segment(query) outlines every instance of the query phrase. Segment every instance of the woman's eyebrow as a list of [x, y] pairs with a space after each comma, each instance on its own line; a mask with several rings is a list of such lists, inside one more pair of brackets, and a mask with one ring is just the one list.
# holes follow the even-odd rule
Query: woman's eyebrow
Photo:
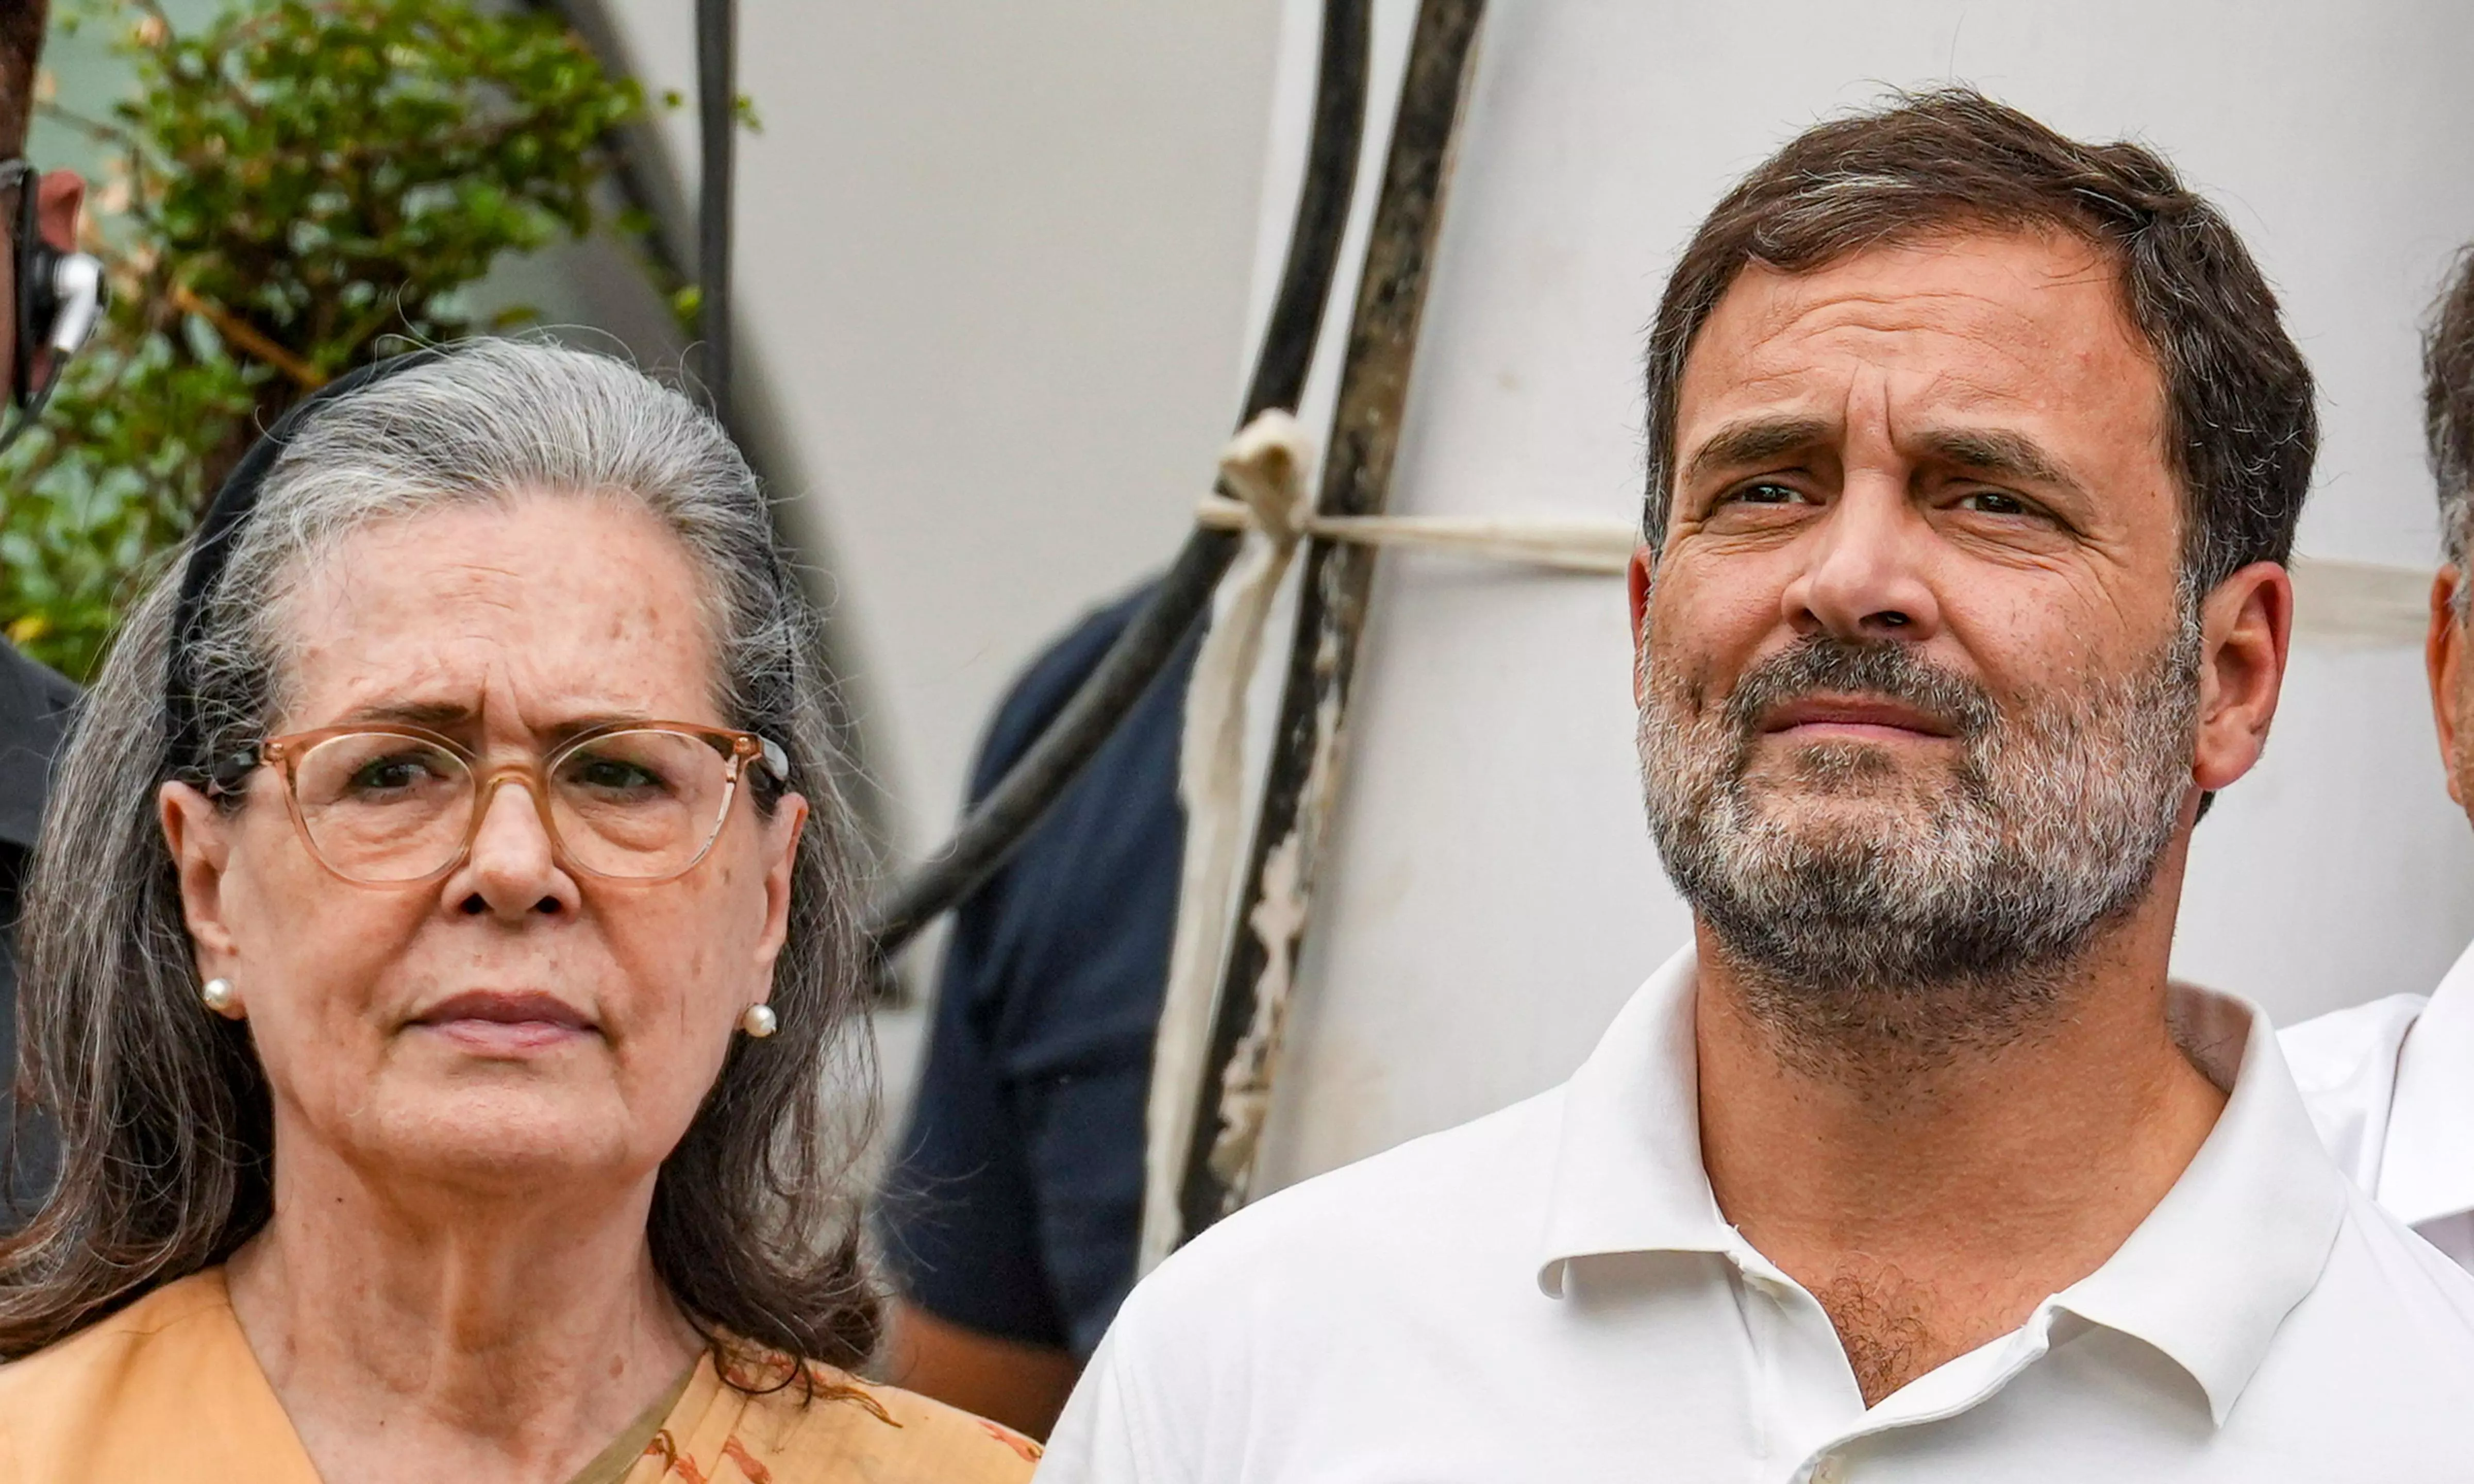
[[[478, 708], [462, 702], [382, 702], [351, 708], [336, 725], [400, 725], [446, 732], [479, 721]], [[546, 741], [555, 743], [602, 726], [640, 724], [659, 719], [638, 709], [598, 709], [570, 715], [537, 729], [537, 734]]]
[[339, 719], [339, 725], [388, 724], [424, 727], [431, 730], [446, 730], [475, 719], [476, 711], [470, 705], [451, 702], [382, 702], [353, 707]]

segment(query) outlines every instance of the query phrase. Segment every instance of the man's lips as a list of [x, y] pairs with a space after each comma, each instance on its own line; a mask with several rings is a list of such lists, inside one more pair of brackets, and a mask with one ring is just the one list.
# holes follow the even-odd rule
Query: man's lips
[[1822, 733], [1889, 740], [1952, 737], [1955, 731], [1945, 721], [1922, 710], [1888, 700], [1826, 696], [1801, 698], [1773, 707], [1761, 717], [1760, 731], [1770, 735], [1792, 733], [1807, 737]]
[[597, 1029], [585, 1015], [553, 995], [537, 993], [469, 992], [448, 998], [415, 1016], [412, 1025], [440, 1033], [470, 1050], [504, 1054], [556, 1045]]

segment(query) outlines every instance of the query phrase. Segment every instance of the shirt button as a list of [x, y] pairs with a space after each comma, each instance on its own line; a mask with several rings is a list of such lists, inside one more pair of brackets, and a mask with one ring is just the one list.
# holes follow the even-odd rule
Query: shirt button
[[1824, 1454], [1814, 1465], [1808, 1476], [1809, 1484], [1843, 1484], [1848, 1476], [1848, 1471], [1843, 1459], [1835, 1454]]

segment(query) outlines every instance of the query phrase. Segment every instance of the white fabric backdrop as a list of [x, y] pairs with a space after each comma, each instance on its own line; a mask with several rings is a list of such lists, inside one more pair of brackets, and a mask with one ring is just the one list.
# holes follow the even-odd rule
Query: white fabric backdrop
[[[1623, 517], [1638, 499], [1639, 344], [1674, 253], [1726, 185], [1803, 125], [1897, 86], [1963, 79], [2081, 136], [2137, 135], [2163, 148], [2230, 213], [2279, 287], [2326, 394], [2323, 464], [2301, 545], [2316, 556], [2406, 565], [2433, 560], [2436, 520], [2419, 452], [2415, 326], [2456, 244], [2474, 236], [2474, 94], [2459, 83], [2474, 46], [2474, 10], [2442, 0], [2353, 7], [2175, 0], [1983, 8], [1947, 0], [1706, 5], [1628, 0], [1498, 0], [1490, 17], [1428, 310], [1393, 508], [1400, 513]], [[1312, 927], [1259, 1188], [1268, 1188], [1515, 1100], [1565, 1075], [1634, 986], [1686, 936], [1688, 918], [1661, 876], [1637, 809], [1621, 584], [1507, 571], [1433, 557], [1387, 555], [1378, 580], [1336, 835]], [[2444, 796], [2414, 650], [2310, 644], [2298, 652], [2268, 761], [2221, 801], [2197, 836], [2176, 970], [2264, 1001], [2280, 1020], [2433, 983], [2474, 927], [2474, 834]], [[1254, 292], [1259, 318], [1287, 231], [1314, 63], [1315, 0], [1286, 0]], [[1413, 0], [1380, 0], [1367, 179], [1372, 189]], [[1323, 429], [1332, 390], [1326, 366], [1306, 422]]]

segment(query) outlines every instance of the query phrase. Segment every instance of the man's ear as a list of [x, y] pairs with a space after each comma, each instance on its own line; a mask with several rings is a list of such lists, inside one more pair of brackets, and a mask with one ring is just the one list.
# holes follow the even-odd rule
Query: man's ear
[[2245, 566], [2225, 579], [2201, 603], [2202, 647], [2199, 711], [2194, 759], [2194, 779], [2203, 791], [2218, 791], [2245, 775], [2260, 757], [2275, 711], [2290, 651], [2293, 600], [2291, 576], [2279, 562], [2262, 562]]
[[1644, 704], [1644, 698], [1641, 694], [1641, 658], [1645, 643], [1646, 607], [1654, 575], [1656, 556], [1644, 541], [1636, 547], [1626, 573], [1632, 636], [1635, 650], [1634, 682], [1636, 706]]
[[230, 854], [230, 817], [223, 813], [203, 792], [183, 782], [165, 782], [158, 791], [158, 817], [181, 888], [184, 921], [197, 950], [202, 977], [227, 977], [237, 949], [221, 897]]
[[2426, 664], [2433, 716], [2449, 795], [2462, 808], [2467, 804], [2457, 771], [2460, 748], [2458, 705], [2465, 657], [2465, 626], [2456, 611], [2464, 578], [2454, 565], [2439, 567], [2431, 587], [2429, 624], [2426, 639]]
[[57, 170], [40, 175], [37, 186], [36, 218], [38, 234], [47, 245], [63, 252], [76, 251], [79, 220], [87, 186], [77, 173], [65, 170]]

